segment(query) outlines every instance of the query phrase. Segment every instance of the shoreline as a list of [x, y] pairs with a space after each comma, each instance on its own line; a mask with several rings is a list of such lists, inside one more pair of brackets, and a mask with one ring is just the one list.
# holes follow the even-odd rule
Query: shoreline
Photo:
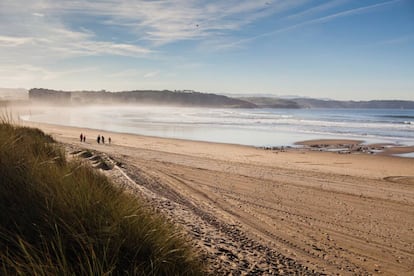
[[[334, 140], [329, 139], [298, 141], [309, 144], [301, 147], [279, 147], [267, 148], [225, 143], [221, 143], [168, 138], [125, 133], [112, 132], [100, 130], [25, 121], [21, 121], [22, 125], [36, 127], [50, 134], [59, 141], [71, 144], [79, 141], [80, 132], [87, 136], [86, 144], [80, 143], [79, 145], [91, 146], [98, 151], [100, 145], [96, 141], [97, 135], [104, 135], [112, 138], [112, 145], [145, 149], [164, 153], [187, 155], [236, 162], [256, 163], [264, 166], [279, 167], [290, 166], [295, 169], [310, 169], [325, 172], [336, 172], [346, 169], [347, 173], [351, 172], [359, 176], [367, 176], [379, 178], [387, 177], [391, 175], [413, 175], [414, 165], [411, 157], [404, 157], [395, 155], [414, 151], [414, 147], [385, 147], [383, 152], [371, 154], [369, 150], [352, 150], [345, 154], [336, 148], [338, 144], [346, 143], [352, 147], [360, 140]], [[385, 144], [372, 144], [376, 148]], [[377, 170], [378, 163], [382, 167], [382, 171]], [[332, 145], [336, 150], [330, 151]], [[283, 155], [283, 160], [278, 156]], [[326, 146], [328, 140], [330, 145]]]
[[37, 126], [40, 128], [44, 127], [53, 129], [58, 128], [77, 129], [81, 132], [85, 130], [95, 134], [95, 137], [88, 137], [89, 142], [91, 138], [95, 139], [100, 133], [104, 133], [108, 136], [133, 136], [150, 139], [156, 139], [187, 142], [194, 143], [217, 145], [228, 145], [233, 146], [278, 151], [288, 151], [303, 150], [324, 152], [328, 153], [349, 154], [367, 154], [379, 156], [389, 156], [401, 158], [414, 158], [414, 150], [414, 146], [401, 145], [390, 143], [367, 143], [363, 140], [347, 139], [348, 138], [340, 139], [323, 139], [312, 139], [294, 142], [290, 145], [267, 147], [269, 146], [256, 146], [221, 142], [205, 141], [187, 139], [163, 137], [123, 132], [119, 132], [73, 126], [66, 126], [62, 125], [36, 122], [26, 120], [18, 119], [20, 124], [31, 126]]
[[[118, 118], [114, 121], [103, 116], [113, 115], [116, 109], [109, 109], [108, 113], [99, 113], [99, 109], [95, 110], [78, 110], [76, 114], [69, 110], [68, 116], [54, 120], [52, 111], [59, 115], [59, 109], [46, 109], [46, 112], [52, 119], [42, 116], [37, 118], [40, 122], [77, 127], [89, 128], [91, 127], [97, 130], [104, 129], [109, 132], [133, 134], [152, 137], [161, 137], [169, 139], [177, 139], [218, 143], [243, 145], [257, 147], [298, 147], [298, 141], [307, 140], [337, 140], [341, 139], [348, 140], [359, 140], [363, 145], [384, 144], [392, 144], [395, 146], [414, 146], [413, 142], [409, 139], [409, 135], [391, 135], [391, 133], [384, 132], [378, 136], [369, 132], [364, 135], [358, 132], [346, 134], [336, 133], [336, 130], [328, 130], [328, 132], [310, 132], [305, 129], [300, 129], [280, 128], [276, 126], [269, 129], [254, 124], [252, 129], [229, 124], [222, 127], [220, 124], [213, 126], [195, 123], [194, 129], [191, 123], [185, 121], [182, 125], [179, 120], [172, 124], [166, 123], [170, 120], [162, 121], [156, 120], [152, 123], [148, 122], [145, 118], [141, 120], [139, 117], [137, 122], [123, 121]], [[37, 106], [30, 106], [28, 111], [21, 108], [22, 117], [28, 113], [35, 115], [39, 112], [43, 112], [43, 109]], [[355, 127], [351, 122], [350, 129]], [[141, 112], [136, 113], [145, 117]], [[98, 113], [100, 117], [95, 117]], [[79, 118], [85, 118], [81, 121]], [[297, 127], [294, 122], [293, 126]], [[169, 116], [161, 112], [165, 116]], [[32, 118], [36, 120], [36, 116]]]
[[[390, 149], [391, 154], [370, 154], [366, 152], [355, 152], [351, 154], [341, 154], [335, 151], [330, 151], [309, 147], [277, 147], [269, 149], [251, 146], [199, 141], [158, 137], [124, 133], [111, 132], [92, 129], [22, 121], [23, 125], [39, 128], [58, 140], [64, 143], [84, 145], [97, 150], [102, 146], [108, 146], [108, 144], [102, 145], [97, 144], [96, 139], [97, 135], [104, 135], [111, 138], [114, 146], [139, 148], [163, 153], [176, 154], [215, 159], [233, 162], [240, 162], [255, 163], [267, 167], [283, 167], [290, 166], [294, 169], [310, 169], [322, 172], [336, 172], [346, 169], [348, 173], [354, 174], [359, 176], [381, 178], [393, 175], [413, 175], [414, 165], [411, 158], [396, 156]], [[80, 132], [87, 136], [86, 143], [78, 143]], [[321, 140], [308, 140], [309, 144]], [[379, 163], [383, 171], [377, 170]], [[323, 139], [322, 144], [327, 142]]]

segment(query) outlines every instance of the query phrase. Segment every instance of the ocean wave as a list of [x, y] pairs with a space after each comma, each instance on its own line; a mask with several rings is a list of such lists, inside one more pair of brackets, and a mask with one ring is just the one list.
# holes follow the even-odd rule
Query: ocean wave
[[402, 119], [414, 119], [414, 116], [410, 115], [384, 115], [383, 117], [393, 118]]
[[[120, 130], [135, 133], [139, 133], [146, 129], [151, 131], [150, 135], [161, 136], [168, 135], [169, 131], [175, 134], [180, 132], [184, 138], [192, 132], [200, 131], [205, 132], [230, 130], [243, 132], [245, 136], [253, 136], [282, 133], [301, 133], [322, 135], [337, 135], [341, 136], [370, 137], [392, 139], [396, 137], [403, 139], [414, 139], [414, 116], [412, 111], [403, 111], [407, 113], [386, 115], [387, 119], [381, 114], [375, 113], [371, 110], [364, 113], [358, 113], [347, 110], [281, 110], [277, 109], [267, 110], [225, 109], [152, 107], [103, 107], [87, 109], [69, 109], [62, 113], [66, 116], [55, 116], [60, 113], [54, 109], [42, 114], [37, 114], [21, 119], [61, 124], [68, 124], [76, 126], [95, 128], [104, 128], [114, 131]], [[258, 136], [255, 140], [261, 140]]]

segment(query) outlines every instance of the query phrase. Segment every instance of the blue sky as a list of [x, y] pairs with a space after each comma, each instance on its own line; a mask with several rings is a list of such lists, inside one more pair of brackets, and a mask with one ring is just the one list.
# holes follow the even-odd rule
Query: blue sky
[[298, 0], [256, 0], [200, 1], [190, 0], [162, 1], [116, 0], [97, 1], [21, 0], [0, 0], [0, 87], [42, 87], [66, 90], [105, 90], [117, 91], [139, 89], [190, 89], [203, 92], [245, 94], [297, 95], [311, 97], [342, 99], [401, 99], [414, 100], [414, 0], [373, 1], [369, 0], [344, 0], [322, 1]]

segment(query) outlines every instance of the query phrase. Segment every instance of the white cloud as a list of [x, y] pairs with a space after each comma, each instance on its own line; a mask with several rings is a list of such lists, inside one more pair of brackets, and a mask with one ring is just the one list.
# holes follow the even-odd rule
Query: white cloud
[[[227, 38], [232, 31], [239, 30], [258, 19], [283, 11], [301, 4], [304, 0], [296, 0], [266, 4], [266, 0], [253, 1], [249, 0], [206, 1], [188, 0], [163, 1], [127, 0], [102, 0], [90, 1], [84, 0], [70, 1], [48, 0], [14, 0], [12, 1], [0, 1], [0, 52], [3, 64], [8, 64], [9, 72], [3, 82], [11, 80], [24, 83], [63, 78], [64, 72], [56, 73], [52, 68], [68, 60], [88, 56], [112, 56], [147, 57], [159, 59], [169, 59], [168, 54], [157, 50], [159, 46], [182, 40], [203, 41]], [[142, 70], [138, 76], [149, 81], [159, 75], [159, 71], [146, 72]], [[135, 72], [123, 72], [119, 76], [136, 74]], [[108, 29], [116, 30], [109, 34]]]
[[4, 82], [13, 81], [18, 81], [23, 83], [36, 80], [42, 81], [46, 81], [58, 79], [64, 76], [94, 71], [97, 69], [94, 67], [88, 67], [80, 69], [64, 70], [54, 70], [48, 69], [44, 67], [31, 65], [32, 64], [27, 64], [13, 65], [5, 64], [0, 67], [0, 81]]
[[35, 34], [31, 37], [0, 36], [0, 49], [13, 47], [13, 52], [8, 57], [16, 59], [33, 60], [45, 58], [54, 60], [80, 56], [113, 55], [128, 56], [144, 56], [154, 52], [146, 48], [132, 44], [109, 42], [111, 41], [98, 41], [94, 39], [94, 36], [89, 33], [72, 31], [71, 30], [48, 27], [42, 30], [42, 36]]
[[126, 69], [128, 70], [123, 70], [111, 73], [106, 76], [109, 78], [122, 79], [131, 78], [135, 78], [135, 79], [143, 75], [141, 70], [131, 69]]
[[153, 78], [159, 75], [160, 73], [160, 71], [152, 71], [154, 72], [149, 72], [143, 75], [145, 76], [142, 77], [147, 78]]
[[[213, 41], [223, 39], [230, 40], [229, 32], [240, 29], [258, 19], [283, 11], [301, 4], [304, 0], [295, 0], [283, 2], [274, 1], [268, 6], [269, 1], [233, 0], [223, 1], [219, 0], [209, 1], [184, 0], [168, 1], [122, 0], [70, 1], [45, 0], [16, 0], [12, 1], [0, 1], [0, 53], [13, 46], [13, 51], [4, 56], [3, 62], [14, 62], [18, 64], [30, 63], [44, 66], [71, 58], [90, 56], [103, 56], [110, 55], [121, 56], [161, 58], [166, 55], [156, 50], [158, 46], [182, 40]], [[106, 34], [108, 28], [118, 28], [123, 34], [114, 33]], [[95, 26], [88, 26], [84, 24], [85, 20], [93, 21]]]
[[[0, 52], [5, 47], [14, 47], [13, 52], [9, 56], [9, 60], [13, 59], [38, 60], [47, 58], [48, 60], [63, 59], [71, 57], [101, 55], [144, 56], [154, 52], [146, 47], [140, 45], [121, 42], [116, 42], [103, 38], [97, 37], [92, 31], [82, 28], [74, 29], [70, 23], [66, 22], [55, 12], [49, 10], [50, 3], [46, 1], [22, 4], [20, 0], [0, 3]], [[19, 2], [24, 8], [17, 9]], [[63, 8], [66, 2], [61, 3]]]
[[0, 67], [0, 80], [3, 85], [9, 83], [17, 82], [23, 84], [29, 81], [32, 81], [36, 79], [49, 79], [54, 77], [54, 73], [43, 68], [34, 66], [29, 64], [22, 64], [20, 65], [4, 65]]
[[32, 38], [28, 37], [22, 37], [4, 36], [0, 36], [0, 47], [14, 47], [25, 44], [30, 43], [32, 40]]
[[134, 33], [138, 38], [153, 42], [157, 45], [179, 40], [198, 39], [216, 35], [231, 30], [236, 30], [256, 20], [299, 5], [306, 0], [297, 0], [278, 2], [261, 0], [257, 1], [245, 0], [231, 0], [223, 1], [219, 0], [209, 1], [182, 0], [170, 1], [119, 0], [75, 1], [58, 1], [54, 0], [30, 1], [16, 0], [7, 4], [0, 4], [0, 9], [13, 13], [23, 13], [18, 9], [18, 5], [27, 7], [23, 10], [29, 11], [35, 17], [45, 18], [50, 17], [73, 20], [78, 16], [103, 17], [98, 20], [109, 25], [117, 25], [127, 28]]

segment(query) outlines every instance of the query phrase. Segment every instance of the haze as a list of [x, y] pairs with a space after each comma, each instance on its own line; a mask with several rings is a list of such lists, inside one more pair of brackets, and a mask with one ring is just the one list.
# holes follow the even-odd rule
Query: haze
[[148, 89], [192, 90], [215, 93], [290, 95], [350, 100], [393, 99], [414, 100], [414, 3], [409, 0], [375, 1], [354, 1], [350, 0], [316, 1], [297, 0], [285, 1], [235, 1], [134, 1], [130, 0], [88, 1], [16, 0], [0, 2], [0, 87], [23, 88], [41, 87], [66, 90], [97, 90], [104, 89], [114, 91]]

